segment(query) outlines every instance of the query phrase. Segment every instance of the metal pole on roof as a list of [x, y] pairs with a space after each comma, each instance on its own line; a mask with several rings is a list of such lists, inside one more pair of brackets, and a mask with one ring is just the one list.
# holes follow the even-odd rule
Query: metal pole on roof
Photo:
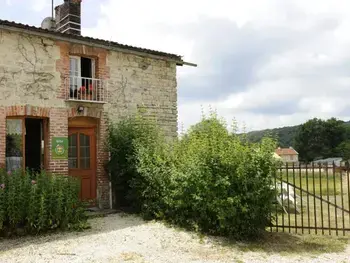
[[52, 0], [52, 19], [54, 19], [54, 0]]

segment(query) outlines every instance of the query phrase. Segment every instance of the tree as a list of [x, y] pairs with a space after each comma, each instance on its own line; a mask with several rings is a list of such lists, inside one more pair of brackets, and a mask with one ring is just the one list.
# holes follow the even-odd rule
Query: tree
[[338, 145], [336, 149], [337, 155], [341, 157], [345, 160], [350, 160], [350, 140], [346, 140]]
[[295, 138], [295, 147], [299, 154], [300, 160], [307, 162], [311, 161], [318, 157], [321, 157], [321, 155], [324, 151], [324, 140], [325, 128], [324, 121], [320, 119], [315, 118], [308, 121], [301, 126], [298, 131]]
[[342, 146], [341, 150], [337, 148], [341, 143], [345, 141], [350, 134], [349, 129], [345, 126], [343, 121], [332, 118], [325, 121], [320, 119], [314, 118], [301, 125], [299, 129], [295, 138], [295, 147], [299, 154], [300, 160], [308, 162], [316, 159], [317, 158], [324, 158], [333, 157], [341, 152], [345, 151], [345, 145]]
[[346, 136], [347, 130], [346, 125], [345, 127], [344, 122], [335, 118], [330, 118], [332, 119], [328, 119], [325, 123], [324, 146], [325, 146], [324, 150], [323, 155], [327, 157], [333, 157], [337, 155], [337, 149], [336, 149], [340, 144], [346, 140]]

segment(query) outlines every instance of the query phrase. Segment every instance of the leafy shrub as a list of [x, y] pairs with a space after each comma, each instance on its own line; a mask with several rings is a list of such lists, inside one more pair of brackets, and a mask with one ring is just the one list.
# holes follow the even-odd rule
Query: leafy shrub
[[23, 230], [28, 233], [36, 233], [58, 228], [63, 229], [69, 229], [83, 227], [86, 222], [83, 204], [79, 201], [79, 191], [80, 187], [78, 179], [71, 177], [47, 174], [43, 172], [39, 174], [24, 173], [20, 171], [9, 173], [2, 170], [0, 172], [0, 234], [11, 233], [19, 230]]
[[[188, 133], [173, 143], [165, 143], [157, 128], [154, 124], [142, 125], [137, 124], [131, 119], [124, 121], [110, 130], [110, 137], [118, 140], [110, 140], [111, 148], [115, 150], [111, 160], [112, 179], [119, 180], [120, 174], [112, 167], [118, 167], [122, 170], [123, 180], [120, 180], [120, 187], [124, 182], [128, 188], [126, 196], [134, 197], [128, 201], [137, 203], [137, 212], [141, 212], [146, 218], [164, 219], [179, 225], [211, 234], [230, 236], [237, 238], [253, 238], [259, 236], [271, 220], [272, 202], [275, 193], [271, 186], [275, 163], [272, 153], [275, 147], [275, 142], [267, 138], [258, 144], [250, 144], [226, 129], [226, 124], [214, 114], [192, 127]], [[118, 151], [118, 146], [123, 145], [126, 141], [128, 146]], [[121, 159], [124, 169], [118, 164]]]
[[159, 131], [154, 123], [139, 116], [127, 118], [121, 121], [116, 125], [109, 125], [109, 141], [110, 161], [108, 165], [117, 203], [117, 206], [124, 207], [132, 207], [134, 211], [140, 211], [140, 204], [136, 198], [137, 193], [131, 186], [131, 180], [134, 178], [140, 178], [137, 170], [137, 145], [147, 145], [149, 150], [152, 147], [156, 147], [158, 141], [161, 137]]

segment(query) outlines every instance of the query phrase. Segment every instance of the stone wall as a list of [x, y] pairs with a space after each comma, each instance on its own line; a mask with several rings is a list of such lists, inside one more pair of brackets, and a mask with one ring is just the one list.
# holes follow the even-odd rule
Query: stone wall
[[163, 130], [168, 137], [172, 137], [177, 136], [177, 97], [176, 64], [160, 60], [156, 60], [137, 56], [114, 52], [111, 52], [108, 57], [107, 64], [110, 70], [110, 78], [108, 83], [109, 95], [109, 103], [105, 107], [108, 112], [111, 121], [116, 121], [124, 116], [137, 112], [139, 108], [143, 115], [156, 119]]
[[64, 103], [57, 95], [61, 80], [60, 73], [56, 71], [56, 62], [60, 56], [60, 50], [53, 40], [35, 37], [28, 35], [16, 33], [12, 33], [0, 30], [0, 89], [1, 93], [0, 100], [0, 106], [23, 105], [29, 104], [35, 106], [64, 107]]
[[51, 140], [53, 136], [68, 136], [68, 119], [79, 115], [76, 111], [77, 106], [82, 103], [66, 102], [66, 79], [69, 74], [69, 55], [93, 57], [96, 63], [96, 77], [108, 81], [108, 100], [106, 104], [83, 103], [86, 110], [80, 115], [99, 119], [99, 127], [97, 127], [97, 194], [103, 207], [108, 206], [109, 196], [108, 177], [103, 165], [108, 161], [108, 152], [105, 147], [108, 122], [116, 122], [125, 116], [131, 115], [139, 111], [145, 116], [156, 119], [158, 123], [168, 137], [177, 137], [177, 106], [176, 63], [119, 52], [111, 51], [86, 45], [82, 45], [24, 34], [0, 30], [0, 167], [5, 165], [5, 151], [6, 117], [25, 116], [33, 116], [47, 118], [49, 131], [47, 158], [47, 170], [64, 174], [68, 174], [68, 162], [51, 160], [50, 152]]

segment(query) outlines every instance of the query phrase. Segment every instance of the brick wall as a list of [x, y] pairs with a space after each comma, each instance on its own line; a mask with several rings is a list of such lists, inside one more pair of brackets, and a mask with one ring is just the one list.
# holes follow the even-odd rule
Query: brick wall
[[108, 116], [105, 111], [101, 117], [97, 135], [98, 140], [97, 141], [97, 157], [98, 155], [97, 162], [97, 195], [100, 202], [100, 207], [109, 207], [109, 197], [110, 193], [109, 184], [109, 180], [107, 172], [105, 166], [108, 161], [109, 157], [108, 150], [106, 147]]
[[[50, 150], [51, 148], [52, 138], [55, 137], [68, 137], [68, 113], [67, 109], [61, 108], [54, 108], [50, 110], [49, 127], [49, 144], [48, 146]], [[49, 163], [48, 170], [52, 172], [57, 173], [64, 175], [68, 175], [68, 160], [52, 160], [51, 155], [51, 151], [48, 151], [48, 155]]]

